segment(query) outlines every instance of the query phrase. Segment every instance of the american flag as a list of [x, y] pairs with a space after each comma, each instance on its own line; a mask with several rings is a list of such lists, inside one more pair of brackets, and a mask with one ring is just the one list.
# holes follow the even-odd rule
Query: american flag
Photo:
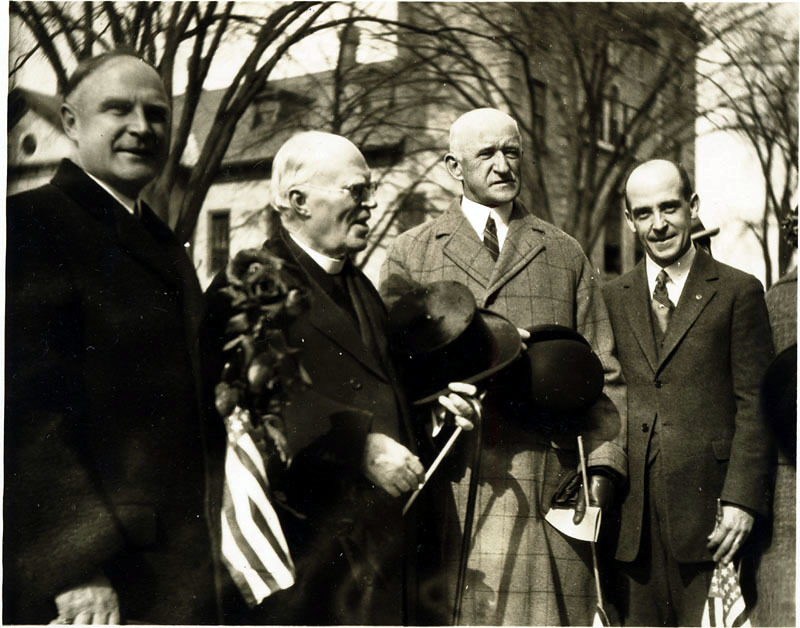
[[739, 579], [737, 571], [731, 562], [726, 564], [718, 563], [713, 573], [712, 579], [701, 622], [702, 627], [741, 627], [750, 628], [750, 623], [739, 583]]
[[225, 479], [221, 517], [222, 555], [230, 574], [249, 606], [254, 607], [274, 592], [292, 586], [295, 581], [295, 568], [277, 514], [270, 499], [271, 492], [262, 455], [252, 439], [249, 412], [238, 407], [226, 419], [228, 438], [225, 465]]

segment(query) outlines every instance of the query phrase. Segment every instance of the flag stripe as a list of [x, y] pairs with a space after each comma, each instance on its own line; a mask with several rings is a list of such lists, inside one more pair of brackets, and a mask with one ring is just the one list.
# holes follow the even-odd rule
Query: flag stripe
[[236, 521], [243, 536], [267, 569], [283, 589], [292, 585], [294, 581], [292, 571], [286, 563], [288, 556], [288, 549], [284, 538], [275, 544], [284, 551], [278, 553], [265, 535], [267, 531], [274, 537], [274, 529], [260, 530], [251, 516], [251, 503], [254, 502], [262, 512], [271, 511], [272, 517], [266, 517], [268, 522], [272, 519], [279, 528], [277, 516], [269, 503], [258, 482], [241, 463], [238, 456], [234, 454], [226, 458], [226, 470]]
[[254, 606], [271, 594], [272, 591], [259, 574], [252, 570], [245, 556], [240, 552], [239, 547], [234, 539], [226, 518], [222, 517], [222, 550], [224, 558], [228, 565], [230, 574], [249, 605]]

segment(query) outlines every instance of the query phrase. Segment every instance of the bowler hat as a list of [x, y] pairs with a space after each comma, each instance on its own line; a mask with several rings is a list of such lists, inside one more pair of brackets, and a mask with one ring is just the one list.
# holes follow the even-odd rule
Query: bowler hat
[[404, 378], [414, 405], [429, 403], [447, 392], [448, 383], [457, 381], [474, 384], [497, 372], [512, 361], [520, 353], [521, 341], [516, 327], [502, 316], [477, 307], [474, 297], [467, 287], [455, 281], [438, 281], [412, 290], [399, 299], [389, 312], [389, 338], [392, 351], [404, 374]]
[[507, 368], [493, 377], [485, 404], [496, 406], [500, 414], [523, 428], [549, 434], [575, 431], [584, 420], [586, 412], [602, 394], [604, 375], [602, 363], [581, 334], [568, 327], [552, 324], [529, 327], [530, 338], [526, 340], [527, 350]]

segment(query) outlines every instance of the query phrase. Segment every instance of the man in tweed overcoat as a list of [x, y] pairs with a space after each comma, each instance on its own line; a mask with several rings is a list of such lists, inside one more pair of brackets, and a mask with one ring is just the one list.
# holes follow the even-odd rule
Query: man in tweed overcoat
[[[605, 374], [604, 395], [592, 409], [583, 429], [595, 495], [626, 476], [624, 394], [610, 324], [596, 274], [577, 242], [558, 228], [533, 216], [516, 199], [520, 190], [521, 143], [516, 121], [494, 109], [479, 109], [463, 115], [451, 128], [450, 151], [444, 159], [450, 175], [462, 182], [463, 198], [455, 199], [442, 216], [398, 236], [389, 252], [381, 276], [381, 293], [391, 304], [409, 284], [453, 279], [470, 287], [479, 305], [505, 316], [522, 329], [541, 324], [560, 324], [578, 330], [589, 342], [603, 363]], [[563, 536], [543, 520], [553, 495], [563, 478], [577, 469], [575, 433], [558, 437], [526, 429], [496, 412], [486, 417], [473, 540], [461, 617], [463, 624], [549, 625], [590, 624], [595, 603], [589, 545]], [[487, 217], [495, 219], [498, 256], [495, 262], [483, 239]], [[468, 475], [453, 486], [462, 519], [468, 486]], [[447, 557], [455, 572], [458, 564], [458, 541]], [[475, 441], [465, 440], [461, 445], [469, 452]]]

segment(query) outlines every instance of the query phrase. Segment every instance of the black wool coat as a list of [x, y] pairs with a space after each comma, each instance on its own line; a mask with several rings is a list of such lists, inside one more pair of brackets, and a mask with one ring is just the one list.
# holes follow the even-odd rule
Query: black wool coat
[[45, 623], [57, 617], [53, 597], [64, 589], [80, 584], [101, 569], [119, 593], [123, 621], [181, 624], [218, 622], [216, 542], [212, 536], [214, 500], [208, 489], [209, 471], [221, 461], [225, 434], [209, 434], [202, 410], [197, 332], [202, 316], [202, 297], [193, 266], [172, 233], [147, 207], [138, 220], [72, 162], [64, 160], [50, 184], [7, 199], [7, 262], [4, 547], [4, 622]]

